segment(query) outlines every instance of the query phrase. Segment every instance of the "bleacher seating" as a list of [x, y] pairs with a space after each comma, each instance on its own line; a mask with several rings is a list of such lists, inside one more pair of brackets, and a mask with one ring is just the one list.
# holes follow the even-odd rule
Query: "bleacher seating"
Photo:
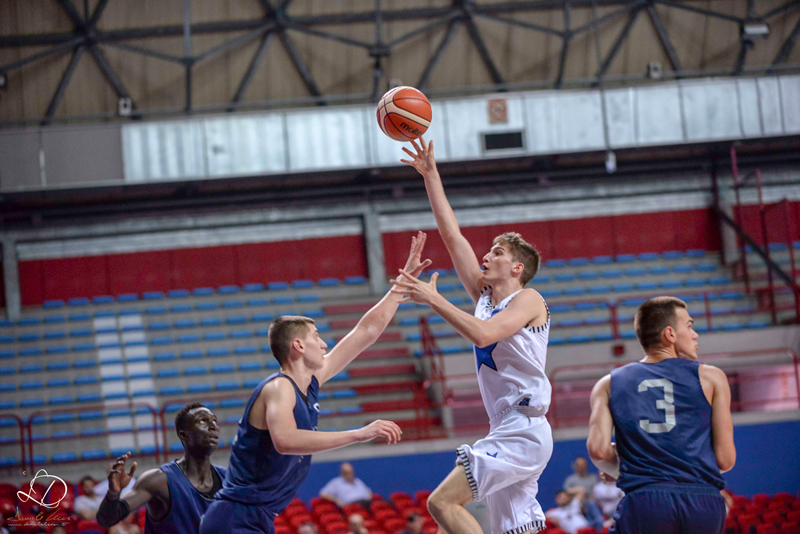
[[[344, 280], [328, 279], [188, 289], [49, 301], [39, 308], [28, 308], [18, 323], [0, 322], [0, 391], [6, 392], [1, 408], [26, 418], [39, 411], [50, 414], [35, 421], [34, 428], [50, 440], [34, 447], [50, 461], [105, 458], [112, 451], [97, 448], [78, 427], [74, 436], [65, 433], [72, 423], [105, 418], [104, 434], [153, 431], [153, 420], [135, 424], [128, 410], [126, 424], [111, 424], [122, 415], [111, 404], [127, 400], [163, 406], [206, 393], [224, 426], [224, 440], [228, 443], [235, 429], [227, 420], [241, 415], [241, 402], [260, 379], [277, 369], [266, 339], [269, 322], [282, 313], [313, 316], [331, 348], [375, 301], [363, 277], [349, 277]], [[532, 284], [547, 299], [552, 315], [551, 346], [612, 340], [613, 336], [609, 303], [616, 303], [620, 337], [632, 338], [632, 315], [644, 298], [661, 292], [685, 298], [701, 332], [705, 326], [705, 298], [711, 303], [712, 329], [723, 331], [768, 327], [771, 319], [733, 276], [718, 264], [716, 253], [696, 250], [547, 261]], [[423, 377], [418, 357], [422, 354], [418, 317], [431, 313], [426, 307], [405, 302], [380, 341], [321, 391], [324, 400], [320, 429], [355, 428], [387, 411], [407, 428], [414, 428], [414, 393]], [[439, 317], [430, 317], [428, 322], [443, 354], [468, 353], [472, 348]], [[471, 312], [472, 303], [452, 270], [439, 270], [439, 290], [454, 304]], [[11, 457], [19, 451], [15, 423], [0, 426], [0, 456]]]

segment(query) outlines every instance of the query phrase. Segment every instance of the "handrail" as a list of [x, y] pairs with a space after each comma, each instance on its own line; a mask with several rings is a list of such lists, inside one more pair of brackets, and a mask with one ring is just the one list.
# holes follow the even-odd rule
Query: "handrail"
[[[5, 418], [12, 418], [16, 420], [18, 425], [20, 438], [19, 437], [20, 449], [21, 449], [20, 462], [22, 469], [22, 474], [25, 475], [27, 463], [26, 460], [24, 440], [25, 432], [25, 424], [21, 418], [17, 415], [12, 413], [0, 413], [0, 419]], [[33, 465], [31, 461], [30, 468], [31, 473], [33, 470]]]
[[[155, 448], [153, 452], [142, 456], [154, 456], [156, 463], [159, 463], [158, 424], [157, 413], [155, 409], [152, 405], [145, 403], [129, 403], [124, 405], [107, 406], [101, 405], [81, 406], [80, 410], [73, 408], [67, 408], [44, 410], [40, 410], [29, 415], [25, 424], [28, 436], [28, 445], [29, 461], [31, 472], [35, 470], [32, 431], [33, 421], [35, 417], [64, 413], [75, 413], [76, 411], [102, 411], [107, 414], [108, 409], [115, 409], [126, 408], [131, 409], [145, 407], [149, 409], [153, 417], [153, 422], [152, 429], [147, 428], [142, 430], [153, 430]], [[49, 437], [38, 441], [43, 442], [63, 439]], [[134, 428], [131, 433], [138, 433], [139, 429]], [[76, 437], [67, 439], [81, 439], [81, 435]]]

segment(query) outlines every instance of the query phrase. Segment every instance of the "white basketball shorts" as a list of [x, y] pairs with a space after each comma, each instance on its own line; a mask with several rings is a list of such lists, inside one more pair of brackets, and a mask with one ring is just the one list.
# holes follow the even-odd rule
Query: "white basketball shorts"
[[553, 445], [551, 428], [545, 416], [531, 417], [512, 410], [493, 427], [488, 435], [471, 446], [463, 445], [457, 448], [458, 457], [457, 464], [463, 464], [475, 501], [486, 498], [489, 510], [492, 534], [520, 534], [527, 531], [538, 532], [545, 528], [545, 514], [536, 499], [538, 488], [538, 480], [552, 455]]

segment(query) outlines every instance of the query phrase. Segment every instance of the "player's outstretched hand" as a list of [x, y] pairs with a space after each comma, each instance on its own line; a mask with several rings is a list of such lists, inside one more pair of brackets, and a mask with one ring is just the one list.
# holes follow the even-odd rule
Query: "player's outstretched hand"
[[611, 484], [615, 483], [617, 479], [614, 478], [610, 475], [602, 471], [599, 471], [599, 477], [601, 481], [605, 484]]
[[118, 457], [115, 462], [108, 476], [109, 490], [110, 492], [119, 493], [130, 483], [137, 466], [137, 462], [134, 462], [129, 472], [126, 472], [125, 467], [126, 460], [131, 456], [130, 451], [124, 455]]
[[410, 142], [414, 148], [416, 153], [412, 152], [405, 147], [401, 148], [412, 158], [411, 160], [401, 159], [400, 161], [414, 167], [423, 177], [427, 177], [433, 173], [438, 172], [437, 169], [433, 149], [433, 142], [426, 143], [423, 137], [419, 137], [419, 145], [415, 139]]
[[398, 425], [391, 421], [377, 420], [358, 430], [358, 434], [359, 442], [363, 442], [370, 441], [377, 438], [384, 438], [390, 445], [399, 442], [401, 438], [402, 431]]
[[425, 283], [405, 270], [401, 269], [399, 271], [402, 276], [390, 281], [394, 286], [390, 292], [402, 295], [407, 298], [416, 303], [423, 304], [430, 304], [437, 294], [436, 284], [438, 277], [438, 272], [434, 272], [429, 283]]
[[418, 231], [417, 235], [412, 237], [412, 243], [407, 262], [404, 268], [405, 271], [417, 277], [422, 273], [422, 271], [431, 265], [432, 261], [429, 259], [422, 261], [421, 256], [426, 242], [427, 236], [423, 231]]

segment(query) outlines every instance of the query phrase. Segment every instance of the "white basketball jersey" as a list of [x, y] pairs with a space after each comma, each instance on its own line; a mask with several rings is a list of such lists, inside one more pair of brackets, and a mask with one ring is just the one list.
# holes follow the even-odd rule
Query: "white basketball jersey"
[[[546, 324], [537, 327], [525, 326], [510, 336], [486, 347], [474, 347], [479, 385], [485, 407], [490, 419], [513, 407], [529, 407], [534, 411], [540, 411], [542, 415], [546, 413], [551, 400], [551, 386], [545, 373], [546, 355], [549, 333], [550, 317], [549, 310]], [[485, 321], [504, 310], [519, 291], [509, 296], [495, 306], [491, 302], [492, 288], [487, 286], [482, 291], [476, 306], [475, 317]]]

